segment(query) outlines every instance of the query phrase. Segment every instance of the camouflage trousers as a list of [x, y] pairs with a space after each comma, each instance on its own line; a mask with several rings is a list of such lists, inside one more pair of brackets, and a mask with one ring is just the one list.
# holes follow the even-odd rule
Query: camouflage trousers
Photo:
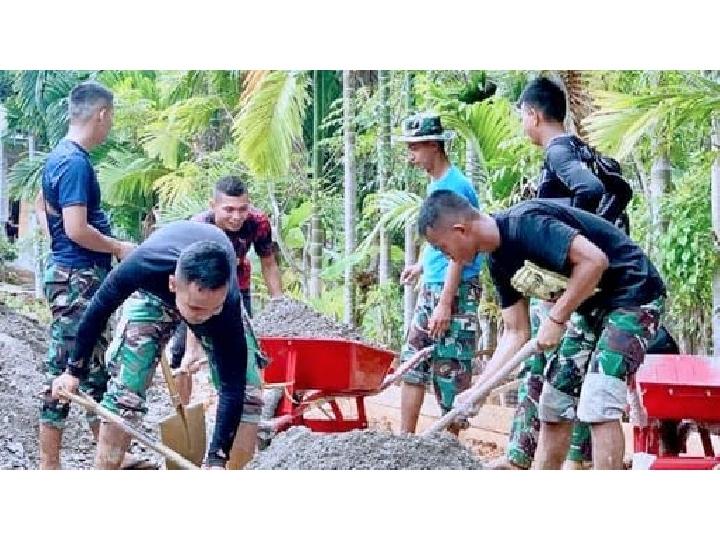
[[[506, 455], [509, 462], [518, 467], [529, 469], [532, 464], [538, 441], [540, 428], [540, 420], [538, 414], [538, 403], [543, 387], [546, 364], [546, 356], [544, 352], [535, 355], [526, 361], [518, 376], [520, 381], [517, 394], [518, 404], [511, 427]], [[576, 422], [573, 429], [570, 448], [566, 459], [573, 461], [592, 461], [591, 447], [590, 430], [588, 425], [581, 422]], [[536, 336], [541, 323], [548, 315], [553, 303], [533, 298], [530, 302], [530, 320], [532, 337]]]
[[461, 283], [452, 305], [450, 326], [444, 336], [435, 342], [428, 335], [428, 322], [441, 296], [443, 284], [423, 284], [418, 299], [406, 342], [401, 353], [402, 362], [408, 359], [416, 352], [435, 343], [435, 349], [431, 355], [403, 376], [403, 381], [412, 384], [426, 385], [431, 383], [438, 403], [443, 413], [452, 409], [456, 395], [470, 387], [472, 374], [472, 363], [477, 347], [478, 321], [477, 313], [481, 290], [478, 280]]
[[[46, 269], [44, 275], [44, 292], [51, 311], [50, 338], [48, 352], [44, 365], [44, 379], [40, 417], [40, 423], [63, 429], [71, 405], [51, 399], [51, 382], [65, 371], [68, 360], [74, 349], [79, 324], [86, 308], [107, 274], [107, 270], [99, 267], [73, 269], [51, 263]], [[89, 365], [90, 370], [88, 376], [80, 385], [80, 389], [91, 396], [97, 401], [101, 399], [107, 387], [108, 375], [103, 362], [103, 358], [107, 344], [106, 336], [102, 336], [93, 352]], [[94, 414], [86, 411], [86, 417], [91, 424], [99, 420]]]
[[[168, 308], [159, 298], [144, 292], [136, 292], [124, 303], [121, 321], [106, 355], [107, 366], [111, 377], [101, 405], [137, 425], [148, 410], [145, 404], [146, 392], [151, 383], [159, 358], [181, 319], [175, 310]], [[258, 422], [262, 405], [261, 378], [256, 354], [251, 354], [251, 344], [257, 342], [248, 323], [244, 326], [248, 348], [245, 401], [242, 422]], [[200, 340], [208, 357], [211, 371], [211, 378], [217, 389], [219, 382], [211, 340], [202, 336]]]
[[540, 420], [546, 422], [572, 422], [577, 419], [591, 424], [620, 420], [626, 409], [628, 384], [643, 361], [648, 344], [656, 335], [664, 309], [665, 299], [661, 297], [641, 306], [615, 309], [601, 312], [597, 311], [587, 316], [576, 313], [571, 317], [570, 324], [556, 351], [551, 354], [545, 372], [545, 382], [538, 406]]

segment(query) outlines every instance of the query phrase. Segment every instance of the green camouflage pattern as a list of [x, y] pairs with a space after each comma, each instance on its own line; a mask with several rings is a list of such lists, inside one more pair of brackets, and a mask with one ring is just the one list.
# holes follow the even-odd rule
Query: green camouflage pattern
[[147, 409], [145, 404], [146, 392], [152, 381], [160, 356], [165, 346], [172, 336], [180, 318], [178, 313], [164, 304], [160, 299], [148, 293], [137, 291], [123, 303], [122, 316], [107, 354], [106, 359], [111, 378], [105, 395], [102, 402], [102, 406], [132, 423], [139, 423]]
[[[88, 305], [107, 274], [107, 270], [99, 267], [73, 269], [50, 263], [44, 273], [44, 293], [51, 311], [50, 336], [48, 352], [44, 365], [44, 379], [40, 417], [41, 423], [63, 429], [70, 408], [69, 404], [52, 399], [51, 394], [52, 381], [64, 372], [75, 345], [78, 327], [83, 314]], [[104, 364], [104, 356], [107, 345], [107, 335], [102, 335], [95, 348], [89, 363], [89, 375], [80, 385], [80, 389], [99, 402], [107, 388], [108, 374]], [[99, 421], [93, 412], [86, 411], [86, 417], [91, 424]]]
[[[506, 455], [509, 462], [518, 467], [528, 469], [532, 464], [538, 441], [540, 428], [540, 422], [538, 412], [538, 402], [542, 391], [546, 364], [546, 353], [540, 353], [533, 356], [525, 362], [519, 374], [518, 403], [511, 427]], [[590, 430], [588, 425], [577, 421], [572, 431], [570, 450], [566, 459], [573, 461], [591, 461], [591, 447]], [[537, 333], [542, 321], [546, 319], [553, 304], [536, 298], [531, 298], [529, 311], [532, 337], [536, 337]]]
[[[176, 310], [168, 307], [158, 298], [146, 292], [136, 292], [124, 303], [122, 318], [107, 354], [107, 363], [111, 378], [102, 405], [106, 408], [133, 423], [137, 423], [147, 411], [145, 404], [146, 392], [152, 381], [160, 355], [173, 335], [180, 318]], [[254, 358], [248, 364], [245, 404], [242, 421], [253, 421], [262, 407], [261, 386], [258, 364], [258, 357], [265, 359], [259, 354], [250, 355], [250, 349], [248, 359]], [[212, 381], [217, 388], [219, 379], [212, 351], [212, 344], [210, 339], [205, 336], [198, 338], [208, 356]], [[243, 310], [245, 326], [245, 336], [248, 343], [259, 347]]]
[[601, 312], [597, 310], [588, 316], [574, 314], [570, 322], [570, 326], [559, 346], [557, 353], [550, 358], [545, 379], [557, 390], [576, 399], [580, 396], [585, 373], [598, 373], [616, 378], [625, 382], [635, 373], [643, 361], [648, 344], [654, 337], [657, 332], [664, 309], [665, 299], [660, 297], [649, 303], [638, 307], [622, 308]]
[[461, 283], [452, 305], [450, 326], [445, 335], [436, 342], [431, 339], [427, 332], [428, 322], [441, 296], [443, 284], [423, 284], [418, 299], [406, 342], [402, 349], [401, 356], [402, 361], [407, 360], [418, 351], [434, 344], [435, 348], [431, 355], [403, 376], [403, 381], [412, 384], [432, 384], [437, 401], [444, 414], [452, 409], [456, 395], [470, 387], [472, 372], [472, 362], [477, 349], [478, 321], [477, 313], [481, 292], [479, 281], [473, 280], [468, 282]]
[[[250, 319], [246, 310], [243, 305], [243, 324], [247, 348], [247, 361], [245, 393], [243, 411], [241, 421], [245, 423], [257, 424], [262, 419], [263, 397], [262, 387], [264, 383], [261, 371], [269, 362], [261, 349]], [[219, 375], [215, 363], [211, 363], [210, 376], [215, 389], [219, 388]], [[212, 344], [208, 338], [204, 337], [200, 339], [208, 358], [212, 358]]]

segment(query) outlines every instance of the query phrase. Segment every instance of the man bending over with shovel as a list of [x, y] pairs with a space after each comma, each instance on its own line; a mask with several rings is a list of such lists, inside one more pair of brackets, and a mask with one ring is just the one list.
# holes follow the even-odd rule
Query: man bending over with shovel
[[527, 201], [492, 215], [477, 212], [465, 199], [447, 191], [438, 191], [428, 198], [420, 211], [419, 230], [430, 242], [459, 264], [471, 261], [479, 253], [487, 253], [489, 270], [500, 299], [504, 329], [496, 351], [485, 372], [490, 375], [509, 360], [530, 337], [527, 297], [547, 297], [545, 292], [535, 290], [531, 272], [525, 272], [528, 263], [557, 274], [563, 285], [548, 299], [556, 302], [538, 330], [537, 344], [547, 355], [546, 379], [539, 401], [540, 433], [535, 466], [542, 469], [560, 469], [568, 450], [573, 423], [577, 419], [591, 424], [593, 463], [595, 469], [619, 469], [623, 467], [624, 439], [620, 421], [626, 405], [627, 383], [643, 361], [648, 342], [655, 337], [664, 308], [665, 287], [656, 269], [642, 250], [623, 233], [604, 219], [584, 211], [546, 200]]
[[[180, 321], [185, 321], [193, 333], [199, 336], [206, 350], [219, 394], [215, 431], [205, 459], [209, 468], [224, 468], [242, 415], [246, 380], [247, 353], [242, 314], [242, 299], [235, 274], [236, 254], [225, 233], [213, 225], [182, 221], [169, 224], [155, 232], [110, 273], [93, 297], [80, 322], [76, 347], [65, 372], [53, 382], [53, 395], [60, 399], [62, 390], [73, 394], [88, 372], [88, 362], [95, 344], [112, 313], [126, 300], [123, 316], [124, 325], [117, 330], [114, 345], [106, 357], [111, 378], [101, 406], [133, 423], [138, 423], [146, 412], [145, 396], [155, 370], [159, 356]], [[95, 462], [97, 469], [117, 469], [131, 438], [114, 424], [102, 423]]]

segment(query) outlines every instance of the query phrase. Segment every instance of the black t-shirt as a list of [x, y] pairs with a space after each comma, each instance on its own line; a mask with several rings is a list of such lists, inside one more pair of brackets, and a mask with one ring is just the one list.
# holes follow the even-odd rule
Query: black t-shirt
[[109, 274], [93, 297], [81, 319], [77, 334], [76, 346], [68, 365], [68, 371], [76, 377], [84, 378], [88, 371], [88, 360], [112, 313], [133, 293], [139, 290], [148, 292], [159, 298], [169, 308], [175, 311], [175, 295], [169, 289], [169, 275], [174, 274], [180, 251], [198, 241], [213, 241], [224, 247], [232, 270], [230, 288], [221, 312], [200, 325], [188, 325], [196, 334], [209, 337], [213, 344], [213, 359], [217, 367], [219, 378], [219, 395], [216, 426], [209, 452], [213, 453], [220, 449], [228, 456], [242, 414], [246, 374], [247, 352], [243, 325], [241, 296], [236, 277], [236, 259], [235, 250], [224, 232], [213, 225], [188, 221], [179, 221], [167, 225], [154, 233], [114, 269]]
[[492, 215], [499, 228], [501, 242], [500, 247], [489, 255], [488, 262], [491, 276], [498, 292], [502, 309], [513, 306], [523, 296], [511, 284], [511, 278], [527, 259], [541, 267], [569, 277], [571, 269], [568, 259], [570, 245], [575, 235], [580, 234], [601, 249], [608, 256], [609, 266], [604, 273], [597, 288], [601, 290], [579, 307], [578, 311], [586, 313], [595, 308], [609, 309], [638, 306], [665, 294], [665, 286], [655, 267], [639, 247], [622, 232], [604, 219], [590, 213], [549, 200], [534, 200], [521, 203], [507, 210]]
[[557, 199], [567, 205], [595, 213], [605, 192], [605, 187], [599, 178], [590, 170], [585, 162], [580, 159], [573, 146], [586, 144], [576, 137], [571, 135], [563, 135], [554, 139], [546, 150], [543, 166], [536, 195], [540, 198]]

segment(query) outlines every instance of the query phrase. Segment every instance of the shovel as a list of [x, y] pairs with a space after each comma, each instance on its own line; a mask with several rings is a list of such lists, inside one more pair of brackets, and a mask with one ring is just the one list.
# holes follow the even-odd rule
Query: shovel
[[[206, 451], [206, 429], [203, 403], [198, 403], [187, 407], [182, 404], [175, 382], [172, 371], [165, 355], [161, 354], [160, 363], [169, 392], [171, 401], [176, 410], [176, 414], [171, 414], [159, 422], [161, 438], [165, 444], [196, 465], [201, 465]], [[168, 459], [166, 465], [167, 469], [177, 469], [176, 464]]]
[[421, 436], [428, 437], [445, 429], [456, 421], [477, 414], [477, 410], [495, 387], [500, 384], [525, 360], [538, 352], [536, 340], [531, 339], [504, 365], [498, 370], [486, 377], [482, 377], [471, 389], [467, 400], [457, 405], [428, 428]]
[[169, 463], [172, 462], [174, 469], [192, 470], [198, 470], [197, 466], [180, 455], [170, 448], [167, 447], [146, 434], [130, 425], [117, 415], [109, 411], [97, 403], [91, 398], [83, 393], [73, 394], [61, 390], [61, 397], [72, 401], [95, 413], [99, 416], [117, 426], [129, 435], [164, 456]]

